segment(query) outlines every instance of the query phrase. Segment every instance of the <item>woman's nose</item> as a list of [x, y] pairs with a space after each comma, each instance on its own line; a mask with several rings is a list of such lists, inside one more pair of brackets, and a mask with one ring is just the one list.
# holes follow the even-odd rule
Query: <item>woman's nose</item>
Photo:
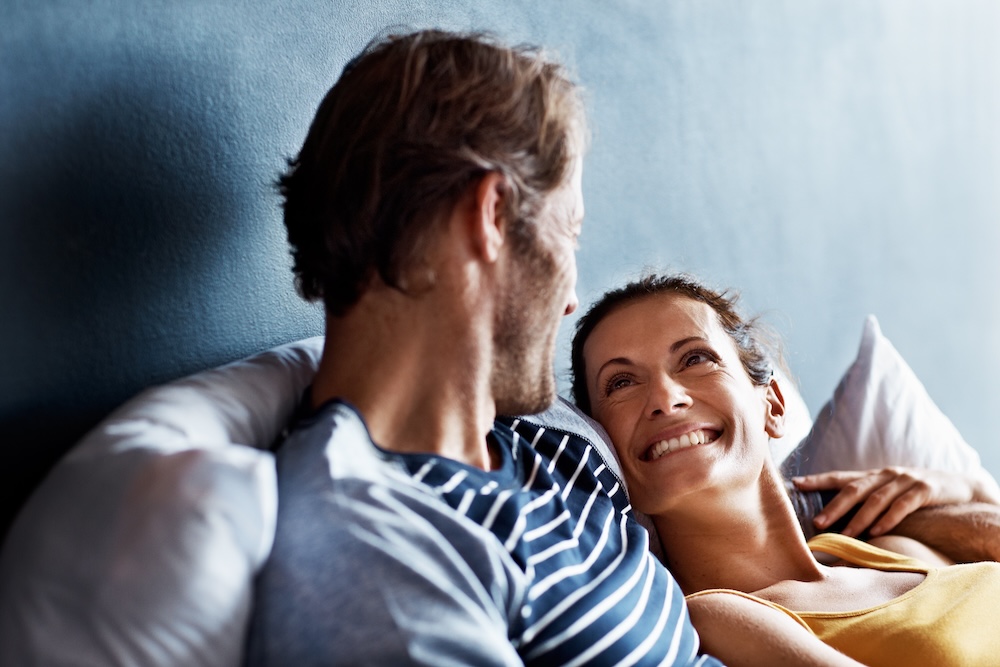
[[663, 414], [669, 414], [691, 407], [692, 399], [683, 385], [667, 375], [652, 383], [648, 398], [647, 411], [647, 416], [652, 417]]

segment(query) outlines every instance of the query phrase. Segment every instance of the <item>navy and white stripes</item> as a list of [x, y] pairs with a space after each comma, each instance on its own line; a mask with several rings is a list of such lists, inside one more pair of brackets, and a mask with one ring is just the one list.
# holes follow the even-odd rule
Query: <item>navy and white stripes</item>
[[522, 625], [510, 634], [526, 663], [555, 664], [693, 664], [698, 640], [687, 619], [682, 595], [672, 578], [648, 553], [648, 534], [628, 516], [631, 509], [620, 482], [591, 443], [576, 434], [547, 429], [524, 419], [498, 419], [492, 435], [503, 462], [499, 470], [484, 472], [441, 457], [406, 456], [400, 459], [420, 481], [461, 514], [490, 530], [527, 575], [528, 594], [521, 612]]
[[[248, 663], [256, 666], [381, 664], [433, 666], [470, 664], [509, 667], [528, 665], [718, 665], [716, 661], [696, 655], [698, 641], [679, 590], [668, 571], [649, 554], [648, 533], [633, 519], [625, 490], [614, 472], [616, 463], [601, 440], [541, 426], [530, 419], [498, 419], [490, 440], [502, 464], [489, 473], [439, 456], [395, 453], [377, 447], [356, 410], [341, 402], [331, 402], [300, 422], [277, 453], [279, 500], [278, 528], [270, 559], [258, 577]], [[584, 422], [579, 433], [595, 435]]]

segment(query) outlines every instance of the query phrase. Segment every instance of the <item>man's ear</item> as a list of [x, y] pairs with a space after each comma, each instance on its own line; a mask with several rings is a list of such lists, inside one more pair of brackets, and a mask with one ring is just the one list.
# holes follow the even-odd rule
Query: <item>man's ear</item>
[[771, 438], [779, 438], [783, 436], [785, 432], [785, 403], [778, 380], [772, 377], [769, 382], [766, 388], [765, 399], [766, 410], [765, 419], [765, 430]]
[[498, 259], [506, 231], [506, 224], [504, 213], [508, 188], [506, 178], [498, 172], [488, 172], [473, 187], [474, 199], [473, 203], [472, 236], [474, 250], [491, 263]]

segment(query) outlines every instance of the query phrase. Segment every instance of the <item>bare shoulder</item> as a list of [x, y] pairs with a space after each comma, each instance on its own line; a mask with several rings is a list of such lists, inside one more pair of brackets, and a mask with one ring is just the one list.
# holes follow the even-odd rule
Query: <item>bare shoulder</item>
[[860, 667], [858, 663], [820, 641], [797, 616], [753, 597], [735, 592], [715, 591], [689, 597], [688, 602], [692, 620], [702, 639], [702, 648], [731, 666], [802, 667]]

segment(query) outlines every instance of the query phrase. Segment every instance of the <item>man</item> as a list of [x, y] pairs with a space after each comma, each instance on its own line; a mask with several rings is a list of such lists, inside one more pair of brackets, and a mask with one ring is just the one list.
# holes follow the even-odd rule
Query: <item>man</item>
[[[351, 664], [717, 664], [714, 658], [697, 655], [699, 643], [680, 592], [668, 572], [650, 556], [648, 535], [633, 519], [610, 453], [590, 428], [561, 403], [543, 420], [495, 417], [538, 413], [554, 401], [553, 357], [559, 320], [577, 307], [575, 249], [582, 222], [581, 171], [586, 132], [580, 94], [561, 69], [531, 49], [508, 49], [485, 37], [426, 31], [378, 40], [350, 63], [322, 103], [301, 152], [282, 181], [286, 220], [299, 290], [308, 299], [322, 299], [328, 317], [323, 358], [301, 418], [278, 452], [279, 524], [271, 558], [259, 579], [249, 643], [249, 662], [260, 665]], [[753, 610], [754, 623], [729, 629], [746, 612], [740, 600], [704, 601], [697, 610], [721, 651], [727, 635], [738, 637], [737, 654], [760, 640], [769, 610]], [[769, 647], [769, 664], [805, 664], [802, 647]]]

